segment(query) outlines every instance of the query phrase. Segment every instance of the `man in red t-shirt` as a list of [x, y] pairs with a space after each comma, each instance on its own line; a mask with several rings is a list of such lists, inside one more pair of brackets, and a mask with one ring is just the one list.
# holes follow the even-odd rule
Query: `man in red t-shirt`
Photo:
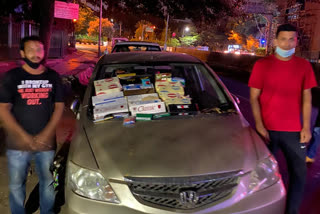
[[269, 148], [274, 155], [280, 148], [284, 154], [287, 163], [290, 182], [289, 182], [286, 213], [291, 214], [298, 214], [301, 201], [302, 201], [306, 174], [306, 166], [305, 162], [306, 154], [306, 144], [311, 138], [310, 124], [312, 101], [311, 89], [317, 85], [313, 71], [309, 62], [301, 58], [294, 56], [295, 49], [297, 42], [297, 31], [295, 27], [289, 24], [279, 26], [274, 43], [276, 47], [275, 54], [257, 61], [252, 71], [249, 82], [250, 92], [250, 100], [255, 121], [257, 132], [268, 142]]

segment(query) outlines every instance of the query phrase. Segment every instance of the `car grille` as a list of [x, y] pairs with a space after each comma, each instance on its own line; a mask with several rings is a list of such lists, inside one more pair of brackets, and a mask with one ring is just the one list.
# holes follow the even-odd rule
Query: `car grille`
[[239, 181], [239, 170], [238, 172], [211, 175], [188, 177], [164, 178], [148, 178], [126, 177], [127, 183], [131, 191], [138, 201], [146, 205], [151, 205], [149, 204], [157, 205], [162, 207], [185, 210], [193, 209], [213, 203], [221, 201], [230, 197], [237, 186]]

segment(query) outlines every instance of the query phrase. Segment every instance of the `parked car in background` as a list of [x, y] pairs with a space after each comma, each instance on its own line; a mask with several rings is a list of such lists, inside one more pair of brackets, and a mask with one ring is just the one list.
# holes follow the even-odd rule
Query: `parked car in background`
[[117, 43], [113, 48], [111, 52], [111, 53], [120, 52], [127, 52], [146, 51], [161, 51], [160, 45], [156, 43], [144, 42], [129, 41], [125, 42]]
[[112, 49], [117, 43], [121, 42], [128, 41], [128, 38], [124, 38], [120, 37], [121, 38], [112, 38]]
[[[96, 66], [80, 107], [72, 109], [80, 117], [78, 133], [71, 144], [67, 164], [65, 192], [66, 203], [61, 213], [124, 214], [168, 214], [185, 213], [210, 214], [284, 214], [286, 193], [278, 168], [278, 164], [256, 132], [252, 129], [242, 115], [234, 98], [209, 66], [191, 55], [163, 52], [131, 52], [109, 54], [102, 57]], [[101, 114], [103, 107], [110, 113]], [[104, 83], [107, 88], [104, 92], [101, 88]], [[143, 88], [144, 83], [149, 87]], [[128, 121], [135, 124], [128, 125]], [[115, 97], [111, 98], [113, 92]]]

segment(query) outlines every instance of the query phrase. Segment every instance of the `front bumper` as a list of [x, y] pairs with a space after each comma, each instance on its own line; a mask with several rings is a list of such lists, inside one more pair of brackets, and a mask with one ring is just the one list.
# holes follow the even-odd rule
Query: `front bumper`
[[113, 204], [105, 202], [96, 201], [81, 197], [73, 192], [66, 186], [66, 203], [62, 208], [61, 213], [64, 214], [104, 214], [108, 213], [131, 214], [141, 214], [145, 213], [156, 214], [192, 213], [199, 214], [276, 214], [283, 214], [285, 209], [286, 193], [284, 186], [281, 180], [275, 184], [263, 190], [259, 191], [247, 196], [241, 193], [241, 187], [238, 188], [237, 192], [228, 200], [216, 205], [190, 211], [183, 211], [165, 210], [158, 207], [152, 207], [144, 205], [137, 201], [125, 184], [110, 183], [115, 192], [122, 193], [117, 195], [121, 202], [120, 204]]

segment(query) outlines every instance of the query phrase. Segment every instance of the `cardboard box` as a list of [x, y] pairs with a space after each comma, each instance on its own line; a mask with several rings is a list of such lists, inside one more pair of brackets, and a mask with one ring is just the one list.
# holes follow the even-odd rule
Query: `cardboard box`
[[153, 119], [157, 119], [161, 118], [168, 117], [172, 114], [169, 113], [158, 113], [153, 115]]
[[177, 104], [175, 105], [181, 104], [186, 105], [191, 104], [191, 98], [169, 98], [171, 99], [166, 99], [165, 102], [167, 106], [173, 104]]
[[158, 80], [162, 80], [171, 78], [172, 74], [170, 73], [160, 73], [155, 75], [157, 81]]
[[123, 74], [119, 74], [116, 76], [120, 79], [129, 79], [127, 78], [131, 79], [129, 78], [136, 76], [136, 73], [127, 73]]
[[139, 121], [151, 121], [153, 117], [153, 114], [136, 114], [136, 120]]
[[105, 84], [120, 83], [119, 78], [115, 77], [113, 77], [111, 78], [103, 79], [94, 81], [94, 86], [99, 85]]
[[198, 114], [198, 110], [196, 105], [194, 104], [190, 104], [184, 105], [186, 104], [180, 105], [181, 104], [174, 105], [176, 104], [172, 104], [167, 106], [171, 115], [194, 115]]
[[111, 114], [129, 112], [127, 103], [125, 98], [124, 101], [125, 99], [124, 103], [119, 102], [106, 104], [100, 106], [96, 106], [93, 110], [94, 115], [94, 119], [97, 120], [103, 119], [107, 116]]
[[120, 83], [118, 78], [114, 77], [112, 78], [111, 78], [100, 80], [94, 81], [94, 84], [97, 97], [99, 95], [104, 95], [108, 94], [108, 95], [119, 92], [122, 90], [122, 87]]
[[172, 77], [171, 80], [171, 82], [179, 82], [183, 85], [181, 86], [185, 86], [185, 79], [184, 78], [176, 77]]
[[155, 99], [157, 100], [153, 100], [137, 101], [128, 101], [128, 105], [129, 107], [132, 106], [139, 105], [143, 105], [153, 103], [160, 103], [163, 101], [159, 99]]
[[121, 90], [120, 92], [116, 92], [114, 93], [101, 95], [97, 96], [93, 96], [92, 99], [92, 103], [94, 107], [97, 104], [104, 103], [109, 101], [113, 99], [123, 98], [124, 96], [123, 92]]
[[129, 102], [140, 101], [155, 100], [159, 99], [159, 97], [157, 93], [151, 93], [147, 94], [143, 94], [139, 95], [128, 96], [126, 97], [128, 101]]
[[158, 80], [155, 82], [155, 86], [156, 90], [160, 87], [165, 87], [169, 85], [169, 80], [167, 79], [163, 79], [165, 80]]
[[127, 85], [123, 86], [124, 91], [124, 95], [127, 96], [137, 95], [153, 93], [155, 92], [152, 83], [150, 86], [146, 87], [141, 84], [130, 84], [132, 85]]
[[130, 106], [129, 109], [132, 115], [134, 116], [139, 113], [145, 114], [149, 114], [160, 113], [166, 112], [165, 102], [156, 102], [154, 103], [153, 103], [133, 105]]
[[125, 97], [121, 97], [121, 98], [110, 99], [106, 101], [99, 103], [95, 104], [95, 108], [96, 106], [97, 108], [111, 105], [120, 105], [124, 104], [127, 105], [127, 101]]
[[181, 99], [185, 98], [184, 96], [179, 93], [171, 93], [167, 91], [163, 91], [159, 92], [159, 95], [161, 99], [165, 101], [169, 99]]
[[166, 87], [171, 87], [175, 86], [176, 87], [180, 87], [180, 85], [183, 89], [183, 85], [182, 82], [178, 81], [171, 81], [171, 79], [165, 79], [163, 80], [157, 80], [155, 83], [155, 87], [157, 91], [159, 89], [157, 88]]

